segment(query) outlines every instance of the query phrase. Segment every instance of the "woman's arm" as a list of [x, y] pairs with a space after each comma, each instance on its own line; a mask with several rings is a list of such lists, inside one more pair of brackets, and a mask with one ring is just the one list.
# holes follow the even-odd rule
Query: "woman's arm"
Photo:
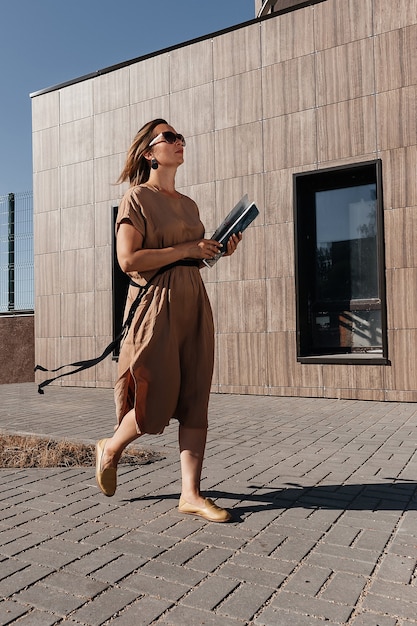
[[135, 271], [139, 272], [159, 269], [159, 268], [174, 262], [185, 259], [197, 259], [199, 260], [213, 258], [222, 247], [219, 243], [210, 239], [201, 239], [174, 245], [169, 247], [158, 249], [143, 249], [143, 237], [135, 227], [128, 221], [121, 221], [117, 234], [117, 256], [120, 267], [125, 272], [131, 272]]

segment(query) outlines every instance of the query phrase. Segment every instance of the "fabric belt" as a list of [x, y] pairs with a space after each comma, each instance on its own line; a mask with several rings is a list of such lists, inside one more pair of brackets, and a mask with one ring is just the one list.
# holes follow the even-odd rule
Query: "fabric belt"
[[128, 314], [118, 335], [104, 350], [101, 355], [95, 358], [87, 360], [83, 360], [64, 365], [54, 369], [48, 369], [38, 364], [34, 369], [35, 373], [38, 370], [45, 372], [55, 373], [67, 367], [71, 367], [76, 369], [58, 375], [42, 382], [38, 385], [38, 394], [44, 394], [43, 388], [59, 378], [71, 375], [92, 367], [104, 360], [119, 344], [126, 336], [131, 325], [136, 311], [141, 301], [151, 285], [153, 280], [159, 275], [177, 266], [192, 266], [199, 267], [200, 261], [191, 259], [178, 261], [162, 267], [149, 279], [145, 285], [140, 285], [131, 279], [128, 283], [140, 289], [135, 299], [132, 303]]

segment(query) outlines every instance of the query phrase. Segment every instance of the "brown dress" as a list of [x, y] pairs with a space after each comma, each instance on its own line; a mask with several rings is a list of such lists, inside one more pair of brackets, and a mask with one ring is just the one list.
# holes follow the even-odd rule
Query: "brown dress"
[[[116, 415], [119, 423], [130, 409], [135, 408], [138, 433], [161, 434], [171, 418], [177, 418], [182, 425], [192, 428], [207, 428], [208, 403], [213, 370], [214, 348], [214, 335], [212, 311], [198, 266], [177, 266], [163, 272], [155, 278], [136, 312], [131, 326], [121, 348], [118, 366], [119, 376], [115, 386]], [[143, 248], [156, 249], [204, 237], [204, 227], [200, 220], [197, 206], [194, 201], [187, 197], [172, 198], [153, 188], [142, 185], [128, 189], [120, 205], [116, 225], [116, 233], [121, 222], [127, 220], [143, 235]], [[155, 271], [141, 273], [133, 272], [128, 275], [136, 282], [143, 285], [154, 275]], [[126, 314], [138, 292], [138, 288], [130, 285], [126, 305]]]

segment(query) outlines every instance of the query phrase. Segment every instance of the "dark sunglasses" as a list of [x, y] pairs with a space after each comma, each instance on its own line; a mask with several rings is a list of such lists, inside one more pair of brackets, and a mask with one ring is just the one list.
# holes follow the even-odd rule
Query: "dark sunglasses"
[[158, 143], [165, 142], [169, 144], [174, 144], [178, 141], [180, 141], [183, 147], [187, 144], [183, 135], [174, 133], [171, 131], [164, 131], [159, 134], [150, 142], [148, 148]]

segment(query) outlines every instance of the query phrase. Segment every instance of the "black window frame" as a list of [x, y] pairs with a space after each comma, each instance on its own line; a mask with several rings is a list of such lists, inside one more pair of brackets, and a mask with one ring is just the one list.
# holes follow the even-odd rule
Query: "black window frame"
[[[382, 171], [382, 160], [376, 159], [371, 161], [367, 161], [305, 172], [301, 172], [293, 174], [294, 208], [295, 268], [296, 302], [297, 361], [303, 363], [362, 364], [374, 364], [385, 365], [389, 364], [388, 356], [384, 237]], [[376, 246], [378, 293], [380, 303], [378, 307], [381, 315], [381, 347], [377, 350], [352, 351], [346, 348], [320, 350], [314, 346], [311, 317], [313, 308], [311, 304], [314, 286], [312, 282], [316, 256], [315, 239], [316, 219], [315, 192], [355, 186], [371, 182], [376, 185]]]
[[[112, 322], [113, 342], [120, 332], [122, 327], [127, 294], [129, 286], [129, 278], [127, 274], [122, 271], [117, 260], [116, 241], [116, 233], [115, 228], [118, 210], [119, 206], [112, 206], [111, 217], [111, 222], [113, 235], [112, 238]], [[115, 346], [112, 355], [112, 360], [118, 361], [120, 349], [120, 344]]]

